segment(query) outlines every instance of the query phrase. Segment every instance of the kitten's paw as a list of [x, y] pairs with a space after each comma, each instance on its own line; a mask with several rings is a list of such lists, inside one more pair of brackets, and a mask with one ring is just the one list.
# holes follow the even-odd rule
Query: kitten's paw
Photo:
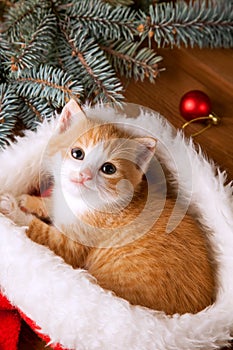
[[22, 195], [17, 198], [18, 204], [22, 211], [27, 212], [31, 212], [30, 209], [30, 195], [24, 194]]
[[13, 216], [13, 218], [15, 213], [16, 213], [18, 206], [18, 204], [16, 200], [13, 195], [9, 194], [5, 194], [1, 196], [0, 197], [0, 212], [6, 216], [12, 218], [9, 216]]
[[30, 222], [32, 220], [32, 216], [26, 214], [19, 208], [18, 203], [14, 196], [10, 194], [5, 194], [1, 196], [0, 197], [0, 212], [10, 219], [16, 224], [22, 226], [27, 226]]
[[45, 205], [44, 206], [45, 199], [40, 198], [42, 197], [32, 196], [27, 194], [23, 194], [17, 198], [18, 204], [22, 211], [26, 212], [24, 213], [29, 213], [37, 216], [41, 218], [47, 218], [48, 216], [48, 214]]

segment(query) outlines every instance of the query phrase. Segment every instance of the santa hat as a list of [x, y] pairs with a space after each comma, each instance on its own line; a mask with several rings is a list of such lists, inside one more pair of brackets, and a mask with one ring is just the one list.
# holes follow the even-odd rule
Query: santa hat
[[[233, 327], [233, 229], [232, 188], [230, 184], [225, 185], [226, 177], [213, 163], [207, 160], [200, 150], [196, 150], [192, 142], [184, 137], [182, 133], [176, 132], [168, 122], [156, 113], [139, 107], [137, 118], [128, 118], [130, 113], [124, 116], [124, 111], [117, 112], [109, 107], [99, 106], [93, 109], [85, 109], [89, 117], [98, 118], [123, 124], [137, 134], [149, 134], [157, 138], [157, 156], [173, 175], [172, 181], [177, 185], [177, 198], [190, 200], [192, 210], [198, 218], [212, 247], [217, 268], [216, 282], [217, 286], [215, 303], [196, 314], [175, 315], [171, 317], [163, 313], [137, 306], [132, 306], [126, 301], [101, 288], [86, 271], [74, 269], [48, 249], [33, 242], [26, 236], [24, 227], [18, 227], [5, 217], [0, 215], [0, 284], [2, 293], [0, 315], [0, 349], [15, 350], [20, 326], [20, 317], [26, 314], [26, 319], [35, 330], [52, 343], [67, 349], [79, 349], [103, 350], [116, 349], [145, 350], [184, 349], [188, 350], [199, 349], [214, 349], [229, 344]], [[17, 143], [6, 148], [0, 155], [1, 170], [0, 175], [0, 184], [1, 192], [11, 192], [16, 195], [29, 192], [37, 184], [40, 171], [40, 161], [47, 143], [55, 129], [56, 121], [42, 123], [36, 132], [28, 131], [23, 138], [19, 138]], [[9, 299], [10, 305], [5, 298]]]

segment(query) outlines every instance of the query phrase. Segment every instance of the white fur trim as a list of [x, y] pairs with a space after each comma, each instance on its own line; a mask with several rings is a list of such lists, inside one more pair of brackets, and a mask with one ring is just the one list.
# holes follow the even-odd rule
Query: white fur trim
[[[190, 200], [193, 207], [206, 231], [214, 251], [218, 269], [217, 283], [218, 289], [216, 302], [211, 306], [196, 314], [175, 315], [171, 318], [162, 313], [136, 306], [130, 306], [128, 302], [114, 296], [94, 283], [88, 273], [81, 270], [74, 270], [48, 249], [30, 241], [24, 233], [24, 228], [17, 227], [4, 217], [0, 215], [0, 283], [2, 290], [13, 304], [18, 306], [24, 313], [38, 324], [44, 334], [48, 335], [54, 343], [58, 342], [68, 349], [110, 350], [119, 349], [141, 350], [198, 349], [215, 349], [226, 344], [231, 338], [230, 334], [233, 329], [233, 230], [232, 189], [230, 185], [224, 186], [225, 174], [220, 172], [212, 163], [208, 162], [201, 152], [196, 152], [191, 141], [184, 138], [180, 132], [176, 133], [169, 123], [156, 113], [142, 110], [138, 119], [130, 119], [114, 114], [110, 108], [100, 106], [93, 111], [85, 111], [106, 120], [113, 120], [140, 127], [142, 135], [148, 129], [158, 140], [158, 150], [161, 159], [174, 174], [174, 179], [177, 183], [180, 197], [184, 200]], [[19, 138], [17, 144], [9, 147], [0, 154], [1, 171], [0, 176], [0, 187], [2, 192], [24, 193], [36, 180], [38, 175], [41, 155], [46, 144], [54, 129], [55, 123], [43, 123], [36, 133], [28, 132], [24, 138]]]

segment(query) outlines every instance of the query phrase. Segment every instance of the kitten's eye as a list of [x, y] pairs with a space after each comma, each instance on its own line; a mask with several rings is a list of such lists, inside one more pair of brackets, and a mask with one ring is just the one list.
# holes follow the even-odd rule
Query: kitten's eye
[[111, 163], [107, 162], [103, 164], [101, 168], [101, 171], [106, 174], [109, 175], [111, 175], [115, 173], [116, 171], [116, 167]]
[[73, 148], [71, 151], [71, 153], [72, 157], [78, 160], [83, 160], [85, 155], [84, 151], [80, 148]]

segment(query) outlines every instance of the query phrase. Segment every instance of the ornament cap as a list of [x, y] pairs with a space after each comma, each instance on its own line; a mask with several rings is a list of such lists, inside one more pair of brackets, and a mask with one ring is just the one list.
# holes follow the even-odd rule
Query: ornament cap
[[211, 118], [211, 122], [213, 125], [217, 125], [221, 122], [221, 118], [215, 114], [213, 113], [212, 112], [209, 116], [210, 120]]

